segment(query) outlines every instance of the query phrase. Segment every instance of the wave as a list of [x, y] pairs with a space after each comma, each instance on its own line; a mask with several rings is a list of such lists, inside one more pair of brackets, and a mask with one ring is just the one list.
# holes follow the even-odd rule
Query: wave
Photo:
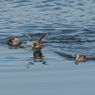
[[[62, 31], [64, 30], [59, 30], [55, 32], [53, 32], [47, 36], [47, 37], [43, 42], [43, 44], [47, 47], [53, 48], [53, 51], [57, 53], [58, 55], [63, 57], [69, 60], [73, 60], [74, 59], [73, 55], [77, 53], [82, 55], [86, 55], [87, 56], [87, 60], [95, 60], [95, 53], [94, 55], [95, 47], [95, 40], [94, 33], [95, 35], [94, 31], [93, 31], [90, 29], [85, 29], [81, 30], [68, 30], [64, 31], [66, 30]], [[39, 39], [43, 34], [44, 33], [31, 33], [33, 34], [28, 34], [31, 36], [35, 38], [35, 39]], [[27, 40], [32, 41], [26, 37], [22, 35], [23, 36], [18, 36], [18, 38], [19, 38], [21, 42], [25, 42], [29, 41]], [[0, 40], [0, 44], [5, 45], [7, 44], [8, 39], [12, 38], [14, 37], [8, 37], [4, 39], [2, 39]], [[89, 38], [88, 36], [89, 34]]]

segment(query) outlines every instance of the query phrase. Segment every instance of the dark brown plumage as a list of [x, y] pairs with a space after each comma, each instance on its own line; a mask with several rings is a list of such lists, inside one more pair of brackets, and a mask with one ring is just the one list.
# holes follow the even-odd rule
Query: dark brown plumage
[[7, 43], [10, 45], [18, 45], [20, 43], [18, 38], [16, 36], [15, 38], [9, 39]]

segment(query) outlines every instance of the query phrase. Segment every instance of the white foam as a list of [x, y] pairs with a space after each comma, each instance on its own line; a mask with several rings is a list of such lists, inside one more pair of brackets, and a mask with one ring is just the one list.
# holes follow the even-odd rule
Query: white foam
[[25, 49], [29, 50], [33, 49], [33, 47], [34, 41], [29, 41], [29, 40], [25, 43], [23, 43], [19, 46]]

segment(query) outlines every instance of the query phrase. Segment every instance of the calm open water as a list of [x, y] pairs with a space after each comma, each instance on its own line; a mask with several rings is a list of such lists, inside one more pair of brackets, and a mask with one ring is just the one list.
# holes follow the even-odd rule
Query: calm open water
[[[1, 0], [0, 3], [0, 94], [3, 95], [94, 95], [95, 93], [95, 37], [95, 0]], [[46, 47], [46, 49], [42, 50], [43, 56], [43, 58], [37, 59], [36, 60], [33, 56], [33, 51], [29, 49], [16, 47], [12, 47], [8, 46], [6, 42], [10, 38], [14, 37], [18, 37], [21, 41], [22, 42], [26, 42], [30, 39], [26, 37], [22, 34], [28, 34], [37, 39], [39, 39], [43, 34], [49, 32], [50, 34], [45, 39], [43, 43]], [[81, 62], [76, 65], [74, 61], [75, 58], [72, 56], [77, 53], [79, 54], [86, 55], [87, 57], [87, 61], [85, 62]]]

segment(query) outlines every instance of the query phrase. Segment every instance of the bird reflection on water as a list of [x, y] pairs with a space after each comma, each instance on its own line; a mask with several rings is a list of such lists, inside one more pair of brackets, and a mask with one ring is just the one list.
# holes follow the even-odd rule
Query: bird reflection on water
[[29, 65], [28, 63], [27, 68], [31, 68], [28, 66], [33, 65], [37, 62], [41, 62], [42, 64], [47, 65], [46, 63], [48, 62], [45, 60], [44, 61], [44, 57], [42, 53], [41, 49], [36, 49], [33, 53], [33, 61], [29, 62]]

